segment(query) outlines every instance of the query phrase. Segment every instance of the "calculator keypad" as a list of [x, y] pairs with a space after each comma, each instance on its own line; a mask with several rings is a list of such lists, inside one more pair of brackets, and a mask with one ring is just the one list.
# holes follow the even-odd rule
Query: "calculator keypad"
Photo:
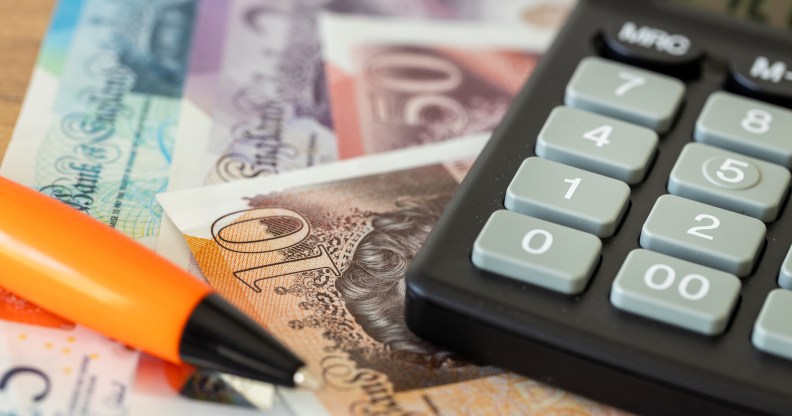
[[[598, 239], [613, 236], [629, 205], [630, 185], [642, 182], [657, 152], [658, 134], [668, 131], [684, 97], [685, 85], [677, 79], [596, 57], [584, 57], [566, 87], [565, 104], [552, 110], [536, 141], [536, 157], [525, 159], [508, 187], [503, 209], [492, 214], [475, 242], [471, 259], [478, 268], [566, 294], [578, 294], [585, 288], [599, 260], [602, 242]], [[706, 335], [723, 333], [736, 307], [741, 285], [738, 278], [750, 275], [765, 243], [766, 225], [778, 217], [790, 185], [790, 172], [781, 165], [792, 167], [792, 143], [783, 136], [792, 130], [792, 111], [723, 92], [712, 93], [696, 123], [695, 142], [685, 145], [670, 174], [667, 194], [659, 197], [641, 229], [640, 247], [628, 255], [611, 286], [610, 302], [619, 309]], [[773, 291], [756, 325], [752, 342], [757, 348], [792, 359], [792, 328], [774, 327], [776, 316], [792, 314], [792, 291]], [[792, 248], [778, 276], [779, 286], [792, 289]]]
[[749, 275], [763, 243], [766, 230], [765, 224], [756, 219], [697, 202], [671, 195], [662, 195], [656, 202], [643, 227], [640, 238], [640, 245], [645, 248], [742, 276]]
[[596, 57], [587, 57], [581, 61], [566, 88], [565, 99], [566, 105], [644, 126], [661, 133], [668, 130], [683, 98], [685, 89], [684, 84], [677, 79]]
[[551, 113], [537, 139], [536, 152], [539, 156], [608, 176], [632, 184], [639, 183], [643, 178], [655, 153], [658, 138], [655, 132], [646, 128], [570, 107], [557, 107]]
[[717, 92], [710, 96], [696, 124], [695, 139], [700, 142], [720, 147], [775, 163], [788, 168], [792, 167], [792, 140], [788, 137], [792, 131], [792, 111], [776, 106], [724, 92]]
[[752, 343], [756, 348], [766, 352], [784, 357], [788, 359], [792, 359], [792, 327], [789, 323], [789, 319], [792, 314], [792, 291], [781, 289], [774, 289], [767, 297], [755, 324], [752, 335]]
[[611, 303], [620, 309], [673, 325], [708, 335], [715, 335], [723, 332], [735, 307], [741, 285], [740, 281], [733, 275], [648, 250], [636, 249], [629, 254], [614, 281], [610, 296]]
[[790, 184], [790, 172], [782, 167], [737, 153], [698, 143], [689, 143], [684, 148], [671, 173], [668, 185], [669, 193], [754, 217], [765, 222], [770, 222], [776, 219]]
[[525, 160], [507, 189], [505, 200], [505, 207], [510, 210], [550, 221], [603, 237], [611, 236], [615, 231], [628, 206], [630, 190], [625, 183], [590, 172], [533, 156]]
[[493, 213], [474, 243], [472, 261], [479, 268], [505, 276], [567, 294], [576, 294], [584, 289], [600, 257], [601, 241], [595, 236], [550, 222], [505, 210], [500, 210]]

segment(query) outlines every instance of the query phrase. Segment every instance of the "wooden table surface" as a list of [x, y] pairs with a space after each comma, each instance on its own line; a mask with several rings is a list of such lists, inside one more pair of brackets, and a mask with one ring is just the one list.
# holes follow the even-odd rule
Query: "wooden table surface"
[[51, 13], [56, 0], [20, 0], [14, 1], [2, 0], [0, 4], [0, 157], [3, 155], [10, 139], [21, 107], [38, 53], [39, 45], [45, 34]]

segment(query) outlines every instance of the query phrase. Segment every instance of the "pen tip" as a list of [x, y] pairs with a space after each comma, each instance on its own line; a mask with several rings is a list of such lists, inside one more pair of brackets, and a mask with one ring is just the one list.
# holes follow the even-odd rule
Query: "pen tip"
[[316, 377], [305, 367], [301, 367], [294, 375], [293, 379], [296, 386], [309, 389], [314, 391], [319, 390], [322, 386], [321, 381]]

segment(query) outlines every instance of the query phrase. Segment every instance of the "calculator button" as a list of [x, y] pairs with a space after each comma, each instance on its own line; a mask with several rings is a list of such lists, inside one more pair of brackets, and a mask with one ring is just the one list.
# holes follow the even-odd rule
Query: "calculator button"
[[769, 293], [755, 323], [752, 335], [752, 343], [757, 349], [789, 359], [792, 359], [792, 325], [790, 325], [790, 316], [792, 316], [792, 292], [784, 289], [775, 289]]
[[695, 140], [765, 160], [788, 167], [792, 167], [792, 140], [788, 137], [792, 131], [792, 111], [758, 101], [723, 92], [717, 92], [710, 96], [696, 124]]
[[604, 175], [632, 184], [638, 183], [642, 180], [655, 153], [658, 139], [656, 133], [649, 129], [600, 115], [569, 107], [558, 107], [553, 110], [538, 137], [536, 148], [537, 155]]
[[723, 332], [735, 308], [741, 285], [740, 281], [733, 275], [648, 250], [637, 249], [630, 252], [614, 280], [610, 296], [611, 303], [618, 308], [642, 316], [708, 335], [715, 335]]
[[762, 54], [733, 59], [731, 66], [731, 73], [733, 81], [752, 96], [786, 106], [792, 105], [792, 58]]
[[765, 225], [759, 220], [708, 205], [671, 195], [663, 195], [657, 200], [642, 229], [639, 243], [642, 247], [731, 273], [741, 277], [749, 274], [763, 244], [766, 231]]
[[594, 112], [641, 125], [662, 133], [668, 130], [684, 95], [684, 84], [676, 79], [634, 67], [595, 57], [587, 57], [581, 61], [566, 88], [565, 101], [566, 105]]
[[792, 248], [790, 248], [785, 259], [782, 264], [781, 268], [779, 272], [778, 283], [779, 286], [786, 289], [792, 290]]
[[631, 20], [623, 22], [617, 25], [613, 25], [604, 30], [604, 42], [607, 49], [608, 55], [629, 63], [633, 63], [663, 72], [678, 74], [694, 71], [702, 55], [702, 50], [688, 35], [675, 29], [654, 26]]
[[505, 210], [493, 212], [473, 245], [472, 261], [478, 268], [566, 294], [576, 294], [584, 289], [600, 257], [601, 241], [593, 235], [531, 217]]
[[669, 193], [754, 217], [766, 222], [771, 222], [777, 218], [782, 203], [787, 194], [790, 181], [790, 172], [783, 167], [736, 153], [699, 143], [689, 143], [684, 148], [671, 173], [668, 185]]
[[628, 206], [630, 190], [625, 183], [580, 169], [537, 157], [525, 159], [508, 188], [505, 199], [505, 207], [510, 210], [567, 226], [602, 237], [607, 237], [613, 235]]

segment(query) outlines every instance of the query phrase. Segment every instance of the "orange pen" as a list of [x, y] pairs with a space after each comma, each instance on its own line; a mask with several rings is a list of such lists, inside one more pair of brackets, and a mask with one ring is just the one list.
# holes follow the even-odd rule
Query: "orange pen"
[[174, 363], [187, 363], [252, 379], [288, 386], [318, 387], [318, 382], [307, 371], [302, 361], [279, 343], [262, 328], [215, 293], [209, 286], [117, 231], [64, 204], [0, 176], [0, 285], [13, 292], [61, 316]]

